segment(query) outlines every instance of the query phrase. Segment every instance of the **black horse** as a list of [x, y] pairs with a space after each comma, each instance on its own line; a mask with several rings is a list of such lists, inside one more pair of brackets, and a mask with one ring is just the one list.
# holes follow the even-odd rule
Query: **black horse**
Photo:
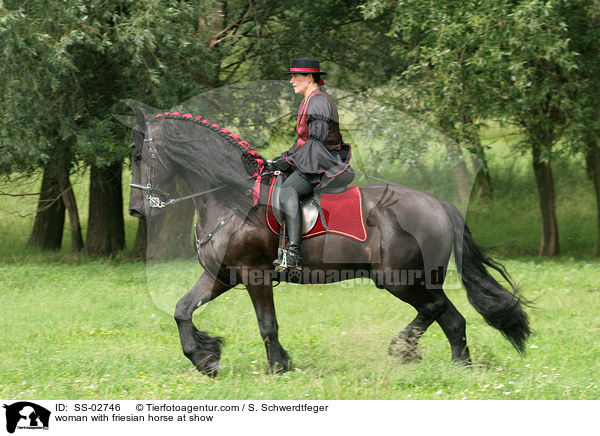
[[[530, 331], [527, 317], [522, 308], [523, 302], [510, 278], [502, 266], [484, 254], [475, 243], [461, 213], [452, 204], [404, 186], [388, 184], [360, 186], [367, 227], [367, 240], [360, 242], [338, 235], [327, 234], [304, 240], [302, 246], [303, 272], [295, 277], [274, 275], [272, 263], [277, 254], [279, 239], [265, 224], [264, 188], [259, 202], [252, 194], [259, 178], [263, 183], [271, 177], [264, 159], [236, 135], [200, 117], [166, 113], [149, 120], [144, 110], [137, 109], [137, 125], [133, 130], [132, 175], [129, 211], [132, 216], [144, 219], [153, 211], [183, 199], [169, 199], [168, 194], [175, 176], [183, 178], [191, 193], [197, 214], [196, 239], [198, 258], [205, 270], [195, 285], [178, 302], [174, 313], [184, 354], [204, 374], [213, 377], [218, 374], [222, 340], [196, 328], [192, 320], [194, 311], [240, 283], [246, 286], [255, 309], [269, 364], [269, 373], [290, 370], [290, 358], [280, 342], [273, 298], [272, 280], [286, 280], [310, 284], [349, 279], [348, 270], [373, 278], [375, 285], [414, 307], [418, 315], [391, 342], [388, 352], [408, 360], [418, 359], [417, 341], [434, 321], [440, 325], [451, 345], [452, 359], [469, 364], [470, 360], [466, 339], [465, 320], [442, 290], [447, 265], [453, 248], [459, 272], [470, 302], [489, 324], [497, 329], [522, 353]], [[486, 266], [496, 270], [506, 279], [513, 291], [507, 290], [488, 273]], [[391, 279], [397, 271], [407, 272], [400, 281]], [[325, 270], [328, 274], [310, 274]]]

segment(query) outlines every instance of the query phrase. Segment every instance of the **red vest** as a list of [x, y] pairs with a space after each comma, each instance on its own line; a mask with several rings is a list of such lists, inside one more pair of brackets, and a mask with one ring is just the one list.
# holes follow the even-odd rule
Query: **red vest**
[[[332, 106], [332, 117], [337, 118], [337, 109], [331, 99], [327, 94], [323, 94], [319, 89], [317, 89], [301, 102], [298, 113], [297, 128], [297, 134], [298, 138], [297, 143], [297, 149], [303, 146], [309, 138], [308, 113], [308, 105], [310, 100], [314, 95], [321, 94], [325, 95]], [[337, 119], [328, 121], [329, 128], [328, 137], [323, 145], [330, 150], [338, 150], [342, 142], [342, 138], [339, 129], [339, 125]]]
[[297, 147], [299, 148], [303, 146], [309, 138], [309, 128], [307, 120], [308, 116], [308, 103], [311, 98], [318, 93], [321, 93], [317, 90], [311, 93], [307, 99], [303, 99], [300, 105], [298, 113], [297, 126], [297, 137], [298, 135]]

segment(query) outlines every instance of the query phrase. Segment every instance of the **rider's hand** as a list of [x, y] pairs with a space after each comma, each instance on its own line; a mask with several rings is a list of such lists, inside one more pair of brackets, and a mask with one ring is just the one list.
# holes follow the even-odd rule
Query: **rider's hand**
[[275, 170], [278, 170], [283, 172], [287, 171], [290, 167], [291, 165], [287, 162], [286, 158], [282, 156], [279, 156], [273, 160], [271, 164], [271, 168]]

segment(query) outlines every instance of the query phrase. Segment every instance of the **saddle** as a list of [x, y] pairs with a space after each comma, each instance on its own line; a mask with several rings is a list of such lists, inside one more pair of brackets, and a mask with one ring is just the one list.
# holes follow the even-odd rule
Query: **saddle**
[[[328, 233], [340, 234], [363, 243], [367, 238], [362, 203], [362, 197], [359, 187], [333, 186], [328, 187], [326, 191], [301, 200], [300, 206], [302, 213], [302, 238], [308, 238]], [[280, 189], [284, 179], [279, 176], [272, 179], [269, 189], [266, 221], [269, 228], [274, 234], [279, 234], [281, 224], [283, 220], [279, 206]]]

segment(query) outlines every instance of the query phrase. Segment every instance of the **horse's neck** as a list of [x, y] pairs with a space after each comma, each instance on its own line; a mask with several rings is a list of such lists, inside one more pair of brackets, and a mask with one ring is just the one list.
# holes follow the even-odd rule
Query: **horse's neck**
[[198, 222], [197, 223], [201, 230], [208, 232], [212, 231], [215, 226], [232, 210], [218, 201], [217, 195], [208, 194], [200, 198], [195, 203], [198, 218]]
[[[224, 199], [237, 199], [232, 192], [228, 187], [224, 186], [218, 187], [215, 192], [205, 192], [215, 188], [215, 187], [207, 186], [200, 181], [195, 173], [186, 169], [181, 169], [181, 174], [191, 194], [205, 193], [194, 198], [195, 207], [198, 215], [198, 227], [202, 230], [210, 231], [222, 220], [229, 215], [235, 207], [237, 216], [251, 207], [242, 200], [233, 202], [233, 207], [231, 201], [224, 201]], [[249, 197], [248, 194], [243, 194]]]
[[[217, 201], [214, 194], [208, 193], [208, 194], [199, 196], [193, 199], [193, 200], [197, 214], [198, 225], [203, 229], [214, 225], [214, 223], [218, 220], [220, 215], [226, 208]], [[190, 171], [184, 168], [180, 168], [179, 172], [187, 186], [188, 190], [191, 194], [203, 193], [208, 188], [198, 185], [196, 176]]]

